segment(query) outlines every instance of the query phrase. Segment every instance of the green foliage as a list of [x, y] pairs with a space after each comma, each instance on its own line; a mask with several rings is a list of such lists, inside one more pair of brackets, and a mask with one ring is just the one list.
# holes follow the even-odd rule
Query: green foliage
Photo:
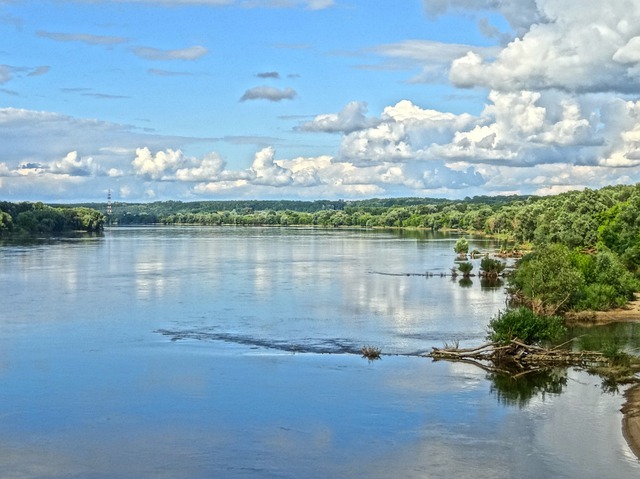
[[580, 271], [571, 263], [571, 255], [567, 247], [559, 244], [540, 246], [536, 251], [521, 259], [515, 272], [510, 278], [510, 291], [516, 301], [531, 308], [535, 313], [550, 316], [566, 310], [576, 303], [584, 283], [584, 278]]
[[471, 272], [473, 268], [473, 264], [469, 262], [463, 262], [459, 264], [458, 263], [458, 268], [461, 273], [462, 273], [463, 277], [469, 277]]
[[634, 273], [640, 274], [640, 183], [630, 190], [628, 196], [622, 201], [614, 204], [600, 215], [600, 224], [597, 230], [598, 240], [612, 251], [620, 256], [626, 267]]
[[607, 249], [603, 249], [594, 255], [590, 255], [577, 252], [572, 253], [571, 263], [580, 271], [586, 283], [580, 293], [580, 297], [575, 307], [578, 310], [606, 310], [622, 306], [632, 299], [639, 287], [638, 282], [625, 267], [619, 257]]
[[566, 332], [563, 319], [557, 316], [546, 316], [535, 314], [531, 309], [524, 307], [520, 307], [516, 309], [510, 309], [500, 313], [489, 322], [489, 329], [487, 337], [490, 341], [501, 343], [507, 343], [514, 339], [517, 339], [527, 344], [536, 344], [553, 341], [562, 337]]
[[581, 297], [576, 306], [576, 310], [584, 310], [605, 311], [617, 307], [623, 306], [626, 302], [626, 300], [621, 300], [613, 286], [607, 284], [595, 283], [585, 285]]
[[82, 207], [60, 207], [56, 208], [39, 203], [27, 203], [13, 204], [4, 202], [0, 205], [7, 210], [0, 210], [0, 233], [15, 231], [26, 234], [59, 234], [67, 231], [80, 230], [90, 232], [102, 231], [104, 224], [104, 216], [99, 211]]
[[627, 353], [622, 350], [618, 344], [614, 342], [611, 342], [603, 346], [602, 352], [603, 356], [608, 359], [612, 366], [623, 367], [629, 367], [631, 363], [631, 356]]
[[496, 394], [499, 401], [504, 404], [511, 406], [518, 406], [522, 408], [528, 405], [533, 398], [549, 394], [558, 395], [563, 391], [567, 384], [567, 377], [566, 368], [555, 368], [553, 369], [546, 369], [529, 372], [523, 375], [518, 375], [499, 373], [492, 373], [489, 377], [492, 383], [491, 388], [491, 392]]
[[4, 232], [8, 232], [13, 230], [13, 220], [10, 214], [1, 210], [0, 211], [0, 235]]
[[506, 267], [505, 263], [497, 259], [491, 258], [486, 256], [481, 259], [480, 267], [481, 271], [488, 277], [497, 277]]
[[469, 245], [468, 241], [464, 238], [461, 238], [456, 241], [454, 248], [454, 250], [457, 254], [461, 255], [465, 255], [468, 253], [469, 249]]

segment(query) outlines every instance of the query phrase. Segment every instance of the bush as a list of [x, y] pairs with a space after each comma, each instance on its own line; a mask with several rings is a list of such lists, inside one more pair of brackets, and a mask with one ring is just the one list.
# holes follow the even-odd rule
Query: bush
[[464, 238], [459, 238], [454, 246], [454, 250], [458, 255], [462, 256], [467, 254], [469, 250], [469, 245], [468, 241]]
[[543, 316], [535, 314], [533, 311], [525, 307], [521, 307], [516, 309], [510, 309], [500, 313], [490, 321], [487, 338], [494, 342], [507, 343], [514, 339], [517, 339], [527, 344], [536, 344], [544, 342], [549, 342], [561, 338], [566, 332], [563, 319], [557, 316]]
[[615, 287], [608, 284], [595, 283], [587, 285], [583, 290], [582, 297], [576, 306], [577, 311], [584, 310], [605, 311], [617, 307], [623, 306], [626, 302], [626, 298], [618, 294]]
[[491, 258], [487, 256], [482, 259], [480, 265], [480, 269], [486, 276], [493, 277], [497, 278], [500, 273], [504, 270], [506, 265], [502, 261], [495, 259]]
[[613, 287], [623, 304], [628, 300], [633, 299], [634, 292], [638, 289], [638, 284], [631, 273], [625, 267], [622, 262], [615, 254], [610, 251], [605, 249], [597, 253], [593, 262], [594, 283], [600, 283], [604, 285], [609, 285]]
[[464, 277], [469, 277], [473, 267], [472, 263], [468, 262], [463, 262], [458, 265], [458, 268]]
[[533, 253], [528, 254], [519, 261], [515, 274], [510, 277], [510, 292], [524, 304], [530, 306], [536, 313], [549, 316], [568, 310], [577, 302], [584, 285], [584, 277], [581, 271], [571, 263], [571, 255], [569, 250], [566, 246], [555, 244], [550, 245], [542, 245]]

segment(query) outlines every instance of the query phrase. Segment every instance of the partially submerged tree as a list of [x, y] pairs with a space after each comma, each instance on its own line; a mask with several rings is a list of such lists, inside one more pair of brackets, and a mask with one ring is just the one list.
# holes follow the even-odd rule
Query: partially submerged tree
[[459, 255], [457, 256], [462, 257], [466, 258], [466, 256], [469, 250], [469, 244], [468, 242], [465, 238], [461, 238], [456, 241], [454, 248], [454, 251]]
[[468, 278], [470, 275], [473, 268], [473, 264], [469, 262], [463, 262], [458, 265], [458, 268], [462, 274], [463, 278]]
[[505, 263], [499, 260], [485, 256], [481, 261], [480, 267], [482, 275], [489, 279], [497, 279], [502, 272], [506, 267]]

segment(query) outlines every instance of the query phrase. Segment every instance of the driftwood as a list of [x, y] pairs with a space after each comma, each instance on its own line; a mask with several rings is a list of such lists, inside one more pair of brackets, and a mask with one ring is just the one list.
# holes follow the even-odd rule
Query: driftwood
[[608, 361], [601, 352], [585, 351], [572, 351], [563, 348], [568, 342], [551, 349], [525, 344], [516, 339], [507, 344], [490, 343], [474, 348], [459, 348], [455, 347], [435, 348], [427, 355], [435, 360], [445, 360], [471, 363], [489, 372], [500, 372], [518, 375], [555, 366], [566, 366], [587, 367], [607, 364]]

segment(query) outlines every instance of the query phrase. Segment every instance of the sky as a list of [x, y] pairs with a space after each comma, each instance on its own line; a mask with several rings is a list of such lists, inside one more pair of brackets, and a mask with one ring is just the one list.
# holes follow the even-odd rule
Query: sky
[[237, 0], [0, 0], [0, 201], [105, 202], [109, 190], [113, 200], [129, 202], [246, 199], [358, 199], [392, 197], [428, 197], [458, 199], [474, 195], [555, 194], [570, 190], [640, 182], [640, 2], [634, 0]]

